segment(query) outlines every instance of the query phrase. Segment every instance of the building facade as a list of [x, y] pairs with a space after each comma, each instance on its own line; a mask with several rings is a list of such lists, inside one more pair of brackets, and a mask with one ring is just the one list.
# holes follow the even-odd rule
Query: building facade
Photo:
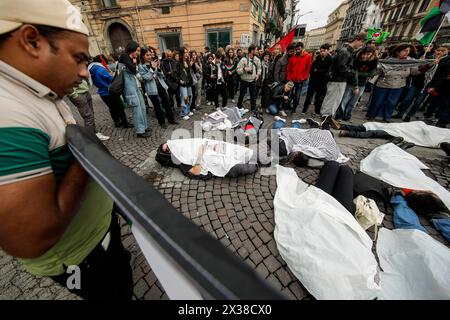
[[[390, 43], [406, 42], [414, 40], [416, 35], [420, 29], [420, 21], [427, 13], [439, 0], [380, 0], [376, 2], [381, 8], [381, 21], [383, 30], [391, 33], [389, 40]], [[443, 36], [441, 32], [439, 36]]]
[[340, 39], [343, 25], [347, 11], [349, 7], [349, 1], [345, 0], [329, 15], [326, 27], [326, 34], [325, 32], [324, 42], [330, 44], [333, 50], [337, 48], [339, 39]]
[[344, 21], [340, 38], [339, 45], [341, 45], [346, 42], [349, 42], [353, 36], [362, 32], [369, 27], [373, 27], [368, 25], [367, 20], [367, 15], [368, 7], [374, 2], [371, 0], [349, 0], [349, 7]]
[[80, 8], [90, 32], [91, 54], [106, 53], [122, 53], [129, 40], [134, 40], [143, 45], [148, 45], [158, 48], [162, 51], [169, 49], [178, 49], [184, 46], [203, 52], [205, 46], [209, 46], [213, 52], [218, 48], [231, 44], [236, 47], [246, 48], [251, 44], [268, 45], [282, 35], [283, 22], [285, 18], [285, 0], [179, 0], [92, 0], [88, 1], [76, 0], [70, 0], [74, 5]]
[[324, 39], [325, 39], [326, 27], [320, 27], [306, 32], [305, 41], [305, 48], [308, 50], [316, 50], [320, 48], [320, 46], [326, 42]]

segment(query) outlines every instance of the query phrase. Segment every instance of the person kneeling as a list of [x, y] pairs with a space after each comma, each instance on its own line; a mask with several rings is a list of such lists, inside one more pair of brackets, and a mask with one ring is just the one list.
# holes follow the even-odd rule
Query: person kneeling
[[294, 82], [289, 82], [285, 84], [278, 84], [271, 89], [271, 98], [267, 112], [273, 115], [277, 115], [279, 111], [281, 115], [285, 117], [287, 116], [285, 110], [289, 109], [290, 99], [291, 92], [294, 87]]

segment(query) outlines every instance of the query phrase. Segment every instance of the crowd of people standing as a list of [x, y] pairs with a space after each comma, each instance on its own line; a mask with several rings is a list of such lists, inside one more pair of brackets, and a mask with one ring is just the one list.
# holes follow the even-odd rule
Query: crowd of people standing
[[[245, 52], [241, 48], [236, 49], [229, 45], [212, 53], [208, 47], [201, 53], [186, 46], [178, 50], [167, 50], [159, 56], [158, 50], [150, 46], [144, 47], [133, 41], [128, 44], [124, 53], [116, 58], [99, 55], [94, 57], [89, 67], [91, 83], [98, 88], [98, 93], [108, 108], [115, 127], [134, 127], [137, 137], [147, 138], [152, 130], [148, 127], [147, 116], [151, 104], [160, 127], [166, 128], [168, 124], [178, 124], [177, 119], [189, 120], [204, 103], [217, 109], [226, 107], [230, 101], [239, 108], [243, 108], [244, 99], [248, 93], [251, 110], [258, 117], [262, 112], [287, 117], [288, 113], [295, 114], [299, 105], [302, 92], [306, 97], [301, 113], [305, 116], [311, 104], [314, 104], [314, 113], [324, 119], [350, 121], [354, 109], [364, 92], [371, 91], [366, 116], [369, 121], [379, 119], [388, 123], [393, 118], [410, 121], [419, 109], [426, 106], [425, 117], [427, 121], [436, 116], [438, 126], [445, 127], [450, 121], [450, 99], [448, 95], [449, 73], [449, 44], [425, 47], [411, 44], [402, 44], [385, 48], [382, 52], [373, 40], [367, 40], [366, 34], [358, 34], [347, 44], [335, 51], [331, 51], [331, 46], [325, 42], [318, 51], [308, 52], [302, 42], [289, 44], [283, 53], [280, 45], [269, 51], [251, 44]], [[87, 127], [103, 140], [109, 139], [96, 131], [93, 115], [92, 101], [87, 83], [82, 83], [69, 98], [78, 107]], [[123, 72], [123, 95], [114, 95], [107, 91], [114, 78]], [[132, 109], [133, 125], [128, 121], [124, 111], [126, 105]]]

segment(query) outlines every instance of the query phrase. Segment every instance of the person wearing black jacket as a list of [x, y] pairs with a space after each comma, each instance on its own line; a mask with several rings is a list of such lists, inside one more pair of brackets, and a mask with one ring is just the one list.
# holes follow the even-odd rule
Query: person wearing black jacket
[[175, 71], [177, 67], [178, 62], [173, 59], [173, 55], [171, 50], [166, 50], [165, 54], [165, 58], [161, 62], [161, 69], [165, 76], [166, 82], [169, 88], [167, 90], [169, 98], [170, 106], [174, 110], [174, 103], [173, 99], [175, 98], [178, 108], [181, 108], [181, 100], [179, 94], [179, 87], [175, 75]]
[[216, 107], [219, 108], [219, 94], [222, 98], [222, 108], [225, 108], [227, 104], [228, 96], [227, 84], [226, 83], [228, 76], [227, 72], [227, 68], [225, 64], [222, 60], [223, 56], [219, 51], [215, 56], [214, 62], [209, 64], [206, 70], [206, 76], [208, 80], [209, 84], [209, 89], [212, 94], [213, 101]]
[[[444, 128], [450, 123], [450, 57], [448, 55], [440, 60], [436, 71], [432, 79], [427, 86], [427, 91], [431, 96], [436, 97], [436, 102], [437, 112], [436, 116], [438, 119], [437, 126]], [[450, 44], [444, 44], [440, 47], [445, 47], [450, 51]]]
[[327, 86], [328, 80], [327, 76], [333, 61], [329, 53], [331, 46], [328, 44], [323, 44], [320, 48], [320, 53], [315, 59], [311, 67], [309, 84], [306, 98], [302, 113], [306, 113], [308, 109], [314, 95], [315, 93], [315, 100], [314, 104], [315, 108], [315, 113], [320, 114], [321, 107], [327, 91]]
[[291, 92], [294, 87], [294, 83], [291, 81], [285, 84], [281, 83], [275, 85], [271, 90], [271, 95], [269, 105], [267, 112], [275, 115], [282, 110], [286, 110], [289, 109], [290, 98]]
[[193, 115], [190, 109], [192, 101], [192, 88], [193, 80], [191, 74], [191, 68], [192, 66], [188, 52], [187, 53], [182, 54], [182, 59], [178, 65], [178, 67], [175, 71], [175, 75], [177, 82], [179, 86], [181, 103], [181, 111], [180, 116], [185, 120], [189, 120], [189, 117]]
[[354, 60], [354, 52], [363, 46], [366, 38], [366, 34], [359, 34], [354, 37], [352, 42], [346, 46], [338, 50], [330, 69], [329, 80], [327, 87], [327, 93], [324, 99], [321, 111], [322, 117], [334, 116], [337, 110], [340, 105], [346, 89], [347, 82], [355, 77]]

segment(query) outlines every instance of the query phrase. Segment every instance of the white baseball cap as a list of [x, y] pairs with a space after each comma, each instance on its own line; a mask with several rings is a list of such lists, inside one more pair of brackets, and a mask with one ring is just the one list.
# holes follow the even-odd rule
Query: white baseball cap
[[83, 23], [80, 11], [67, 0], [0, 0], [0, 34], [7, 33], [16, 29], [25, 23], [55, 27], [84, 34], [89, 36], [89, 32], [85, 24]]

